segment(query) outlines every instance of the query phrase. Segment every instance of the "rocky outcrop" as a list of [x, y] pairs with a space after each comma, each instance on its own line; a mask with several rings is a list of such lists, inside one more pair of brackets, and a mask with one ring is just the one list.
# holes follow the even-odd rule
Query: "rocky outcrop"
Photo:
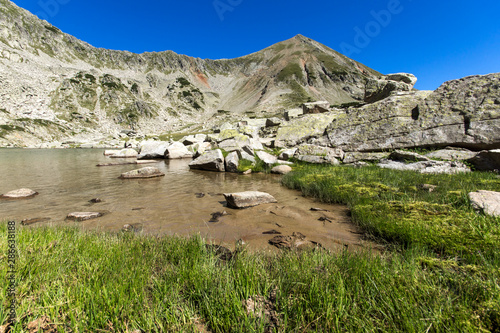
[[500, 192], [488, 191], [484, 190], [480, 190], [476, 192], [472, 192], [468, 194], [472, 206], [476, 209], [484, 212], [484, 214], [497, 217], [500, 216]]
[[277, 201], [273, 196], [269, 194], [264, 192], [252, 191], [246, 191], [248, 192], [230, 193], [225, 193], [224, 196], [227, 202], [227, 206], [231, 208], [246, 208], [256, 206], [261, 204], [270, 203], [276, 203]]
[[440, 147], [451, 146], [475, 149], [498, 149], [500, 145], [500, 73], [481, 76], [473, 76], [447, 82], [433, 92], [427, 92], [423, 91], [392, 95], [381, 101], [358, 108], [348, 108], [345, 113], [336, 116], [326, 130], [327, 137], [331, 146], [341, 148], [345, 151], [379, 151], [389, 149], [420, 147]]
[[320, 101], [316, 102], [306, 103], [302, 104], [303, 114], [309, 114], [324, 113], [329, 111], [330, 109], [330, 103], [326, 101]]
[[129, 179], [148, 178], [152, 178], [164, 176], [166, 175], [157, 168], [153, 167], [146, 167], [144, 168], [138, 169], [123, 173], [121, 175], [119, 178], [124, 179]]
[[470, 172], [470, 168], [461, 162], [449, 161], [423, 161], [412, 163], [408, 163], [396, 161], [388, 160], [382, 160], [378, 165], [379, 167], [397, 170], [408, 171], [416, 171], [423, 174], [452, 174], [459, 173]]
[[411, 91], [413, 87], [417, 80], [415, 76], [411, 74], [405, 73], [396, 73], [387, 75], [380, 79], [369, 79], [366, 85], [365, 92], [364, 101], [368, 103], [373, 103], [379, 101], [388, 97], [395, 92], [405, 92]]

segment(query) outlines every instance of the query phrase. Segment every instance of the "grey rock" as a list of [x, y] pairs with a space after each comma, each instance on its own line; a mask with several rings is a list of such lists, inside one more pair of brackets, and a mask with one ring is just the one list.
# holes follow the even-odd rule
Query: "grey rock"
[[473, 76], [446, 82], [433, 92], [420, 91], [391, 96], [383, 100], [357, 108], [348, 108], [345, 114], [334, 118], [326, 130], [331, 146], [339, 147], [346, 151], [375, 151], [417, 147], [441, 147], [452, 146], [478, 150], [483, 149], [498, 149], [500, 145], [500, 101], [498, 97], [500, 93], [500, 73], [481, 76]]
[[414, 152], [403, 151], [401, 150], [396, 150], [389, 155], [389, 158], [396, 161], [411, 161], [415, 162], [416, 161], [427, 161], [431, 160], [427, 157]]
[[387, 74], [385, 79], [398, 82], [403, 82], [409, 85], [411, 90], [417, 81], [417, 79], [413, 74], [407, 73], [395, 73], [393, 74]]
[[325, 147], [309, 144], [302, 144], [297, 148], [296, 155], [305, 155], [320, 156], [325, 157], [326, 161], [332, 158], [344, 159], [344, 153], [342, 149], [338, 148], [333, 148]]
[[330, 157], [328, 160], [325, 156], [309, 155], [297, 155], [296, 158], [301, 161], [314, 164], [328, 164], [337, 165], [341, 162], [334, 157]]
[[225, 168], [224, 157], [220, 149], [213, 150], [207, 151], [203, 154], [194, 160], [189, 164], [190, 169], [198, 169], [212, 171], [224, 172]]
[[436, 159], [453, 161], [456, 160], [466, 160], [470, 159], [474, 157], [479, 153], [464, 149], [454, 149], [450, 148], [448, 149], [443, 149], [434, 151], [429, 153], [425, 155], [429, 158]]
[[138, 160], [145, 159], [164, 159], [166, 151], [169, 146], [169, 142], [159, 141], [146, 141], [141, 144], [139, 155], [137, 157]]
[[66, 218], [69, 220], [79, 221], [83, 221], [97, 218], [103, 216], [103, 214], [99, 212], [72, 212], [74, 213], [69, 213]]
[[307, 103], [302, 104], [303, 114], [309, 114], [324, 113], [329, 111], [330, 109], [330, 103], [327, 101], [319, 101], [315, 102]]
[[111, 158], [136, 158], [138, 154], [136, 150], [131, 148], [127, 148], [121, 150], [117, 153], [113, 155], [110, 155]]
[[468, 162], [472, 164], [477, 170], [486, 171], [500, 171], [500, 149], [494, 149], [496, 150], [482, 151], [475, 156], [469, 159], [468, 158]]
[[284, 116], [286, 121], [290, 121], [291, 119], [299, 117], [303, 115], [303, 109], [293, 109], [291, 110], [285, 111]]
[[384, 99], [388, 97], [395, 92], [400, 92], [404, 91], [408, 92], [412, 90], [413, 85], [400, 81], [389, 80], [387, 77], [380, 79], [372, 79], [368, 80], [366, 85], [365, 92], [364, 101], [368, 103], [373, 103]]
[[244, 208], [256, 206], [261, 204], [270, 203], [276, 203], [277, 201], [273, 196], [269, 194], [264, 192], [252, 191], [246, 191], [248, 192], [230, 193], [225, 193], [224, 196], [227, 202], [228, 207], [233, 208]]
[[243, 151], [240, 151], [240, 157], [241, 159], [251, 161], [253, 163], [257, 162], [256, 161], [255, 156], [252, 154], [247, 153], [244, 149]]
[[284, 160], [288, 160], [294, 156], [297, 150], [297, 148], [293, 148], [289, 149], [286, 149], [280, 152], [279, 159]]
[[407, 164], [403, 162], [394, 161], [390, 160], [382, 160], [378, 165], [379, 167], [384, 168], [399, 170], [410, 171], [416, 171], [425, 174], [452, 174], [459, 173], [470, 172], [470, 168], [464, 164], [460, 162], [451, 161], [423, 161], [412, 163]]
[[165, 153], [165, 158], [170, 159], [192, 158], [193, 155], [182, 143], [178, 142], [173, 142], [175, 143], [170, 144], [166, 150]]
[[484, 214], [496, 217], [500, 216], [500, 192], [489, 191], [483, 190], [478, 191], [469, 193], [468, 195], [472, 205], [476, 209], [481, 211], [485, 213]]
[[350, 164], [363, 161], [364, 162], [374, 162], [379, 161], [383, 159], [387, 159], [389, 157], [390, 153], [376, 153], [378, 152], [373, 153], [353, 152], [346, 152], [344, 156], [343, 163], [348, 164]]
[[292, 169], [290, 166], [286, 165], [280, 165], [276, 166], [271, 169], [271, 173], [280, 174], [284, 175], [292, 171]]
[[[319, 114], [311, 114], [305, 115], [299, 118], [293, 119], [279, 127], [276, 136], [276, 141], [280, 142], [289, 147], [292, 147], [304, 142], [310, 138], [323, 136], [326, 130], [335, 118], [340, 117], [345, 113], [331, 112]], [[330, 137], [327, 138], [331, 141]]]
[[228, 172], [238, 172], [239, 160], [238, 153], [236, 152], [232, 152], [228, 154], [225, 159], [225, 171]]
[[158, 168], [154, 167], [143, 167], [145, 168], [138, 169], [123, 173], [121, 175], [119, 178], [124, 179], [128, 179], [147, 178], [151, 178], [165, 176], [165, 174], [161, 172]]
[[22, 188], [16, 190], [10, 191], [2, 195], [0, 195], [0, 198], [11, 199], [16, 199], [29, 198], [34, 196], [38, 194], [38, 192], [32, 190], [27, 188]]
[[277, 157], [266, 152], [262, 151], [257, 151], [255, 154], [259, 159], [267, 165], [272, 165], [276, 163], [278, 159], [277, 158]]
[[281, 125], [282, 121], [282, 120], [276, 117], [271, 117], [273, 118], [268, 118], [266, 121], [266, 127], [272, 127]]

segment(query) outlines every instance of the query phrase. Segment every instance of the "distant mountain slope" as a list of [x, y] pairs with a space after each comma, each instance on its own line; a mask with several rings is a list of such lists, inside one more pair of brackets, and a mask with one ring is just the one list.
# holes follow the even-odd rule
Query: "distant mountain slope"
[[237, 116], [253, 111], [274, 112], [281, 109], [296, 107], [307, 101], [326, 100], [333, 105], [363, 100], [368, 82], [376, 80], [381, 74], [309, 38], [299, 35], [255, 53], [235, 59], [212, 60], [189, 57], [170, 51], [139, 54], [96, 48], [65, 33], [7, 0], [0, 0], [0, 111], [0, 125], [5, 126], [0, 136], [5, 137], [10, 130], [23, 137], [32, 137], [36, 141], [41, 135], [50, 136], [45, 140], [82, 135], [114, 135], [124, 129], [133, 129], [145, 134], [156, 134], [179, 129], [193, 124], [208, 123], [219, 110], [224, 110], [226, 114]]

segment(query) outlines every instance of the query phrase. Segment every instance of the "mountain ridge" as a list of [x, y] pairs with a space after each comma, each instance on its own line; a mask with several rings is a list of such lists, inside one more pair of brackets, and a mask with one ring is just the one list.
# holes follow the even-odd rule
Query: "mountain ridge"
[[18, 132], [3, 141], [12, 141], [15, 135], [41, 141], [40, 135], [47, 135], [34, 119], [55, 122], [54, 128], [66, 127], [70, 134], [57, 131], [50, 139], [82, 135], [115, 136], [122, 130], [134, 130], [146, 135], [157, 135], [193, 127], [197, 124], [206, 124], [200, 130], [224, 120], [217, 117], [223, 114], [241, 118], [255, 113], [272, 114], [280, 110], [299, 107], [304, 102], [325, 100], [334, 105], [363, 101], [370, 85], [383, 77], [380, 73], [339, 53], [325, 45], [299, 34], [291, 38], [245, 56], [229, 59], [201, 59], [168, 51], [136, 53], [95, 47], [60, 30], [7, 0], [0, 0], [0, 48], [0, 106], [5, 112], [0, 113], [0, 125], [26, 129]]

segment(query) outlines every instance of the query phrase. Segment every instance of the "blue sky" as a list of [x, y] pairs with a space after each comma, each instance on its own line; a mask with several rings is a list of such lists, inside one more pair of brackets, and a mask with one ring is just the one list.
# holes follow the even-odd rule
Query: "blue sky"
[[500, 72], [500, 0], [481, 1], [375, 0], [321, 0], [298, 1], [294, 0], [195, 0], [180, 1], [162, 0], [123, 1], [71, 0], [14, 0], [16, 4], [45, 19], [65, 32], [98, 47], [137, 52], [170, 50], [195, 57], [216, 59], [243, 56], [299, 34], [312, 38], [382, 73], [409, 72], [419, 77], [416, 88], [433, 90], [445, 81], [470, 75]]

